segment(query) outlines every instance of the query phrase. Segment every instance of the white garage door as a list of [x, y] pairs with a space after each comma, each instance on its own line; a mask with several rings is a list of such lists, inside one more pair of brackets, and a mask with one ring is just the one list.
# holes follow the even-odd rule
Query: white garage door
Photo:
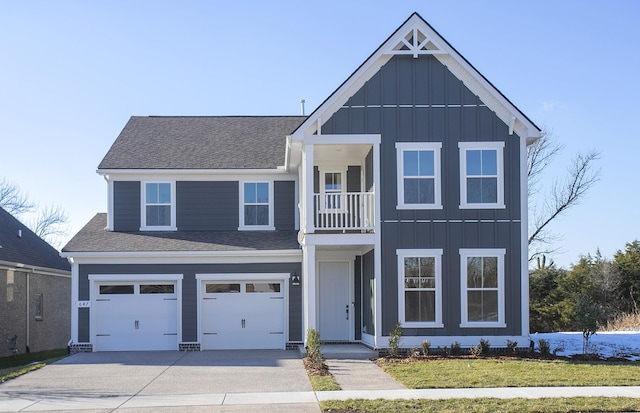
[[112, 282], [94, 282], [93, 322], [93, 339], [94, 351], [168, 350], [178, 350], [177, 313], [177, 302], [176, 281], [155, 281], [133, 282], [126, 281]]
[[205, 350], [218, 349], [285, 349], [285, 312], [284, 285], [282, 280], [274, 281], [202, 281], [201, 321], [202, 333], [201, 347]]

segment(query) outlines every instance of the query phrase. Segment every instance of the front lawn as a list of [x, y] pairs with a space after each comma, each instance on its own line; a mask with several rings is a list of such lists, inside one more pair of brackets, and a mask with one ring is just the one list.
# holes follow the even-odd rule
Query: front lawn
[[66, 356], [67, 354], [66, 349], [58, 349], [39, 352], [18, 354], [6, 357], [0, 358], [0, 383], [38, 369], [56, 361]]
[[426, 359], [422, 360], [402, 359], [380, 359], [378, 363], [382, 369], [407, 387], [416, 389], [437, 388], [529, 387], [570, 386], [640, 386], [640, 364], [632, 362], [581, 362], [561, 360], [547, 360], [504, 358], [453, 358], [451, 359]]
[[585, 397], [577, 397], [573, 398], [517, 399], [494, 399], [488, 398], [466, 399], [430, 400], [425, 399], [413, 400], [366, 400], [324, 401], [319, 403], [323, 412], [340, 413], [385, 413], [389, 412], [400, 413], [430, 412], [447, 413], [491, 413], [495, 412], [508, 413], [535, 413], [568, 412], [625, 412], [640, 411], [640, 399], [627, 398]]

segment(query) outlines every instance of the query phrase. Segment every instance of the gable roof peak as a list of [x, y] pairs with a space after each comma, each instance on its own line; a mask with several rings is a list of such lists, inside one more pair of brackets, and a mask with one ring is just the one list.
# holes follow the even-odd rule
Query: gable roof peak
[[325, 101], [312, 112], [309, 116], [292, 134], [292, 139], [298, 140], [316, 133], [319, 126], [325, 122], [395, 55], [412, 55], [415, 59], [422, 55], [432, 55], [437, 59], [473, 93], [479, 97], [505, 124], [509, 125], [510, 131], [527, 140], [528, 144], [541, 137], [541, 130], [504, 95], [476, 69], [452, 46], [417, 12], [413, 12]]

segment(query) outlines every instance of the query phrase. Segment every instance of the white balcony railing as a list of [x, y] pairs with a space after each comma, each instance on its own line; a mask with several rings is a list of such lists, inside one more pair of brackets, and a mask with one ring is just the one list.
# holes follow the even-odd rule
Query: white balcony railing
[[334, 193], [314, 194], [314, 225], [316, 230], [356, 230], [367, 231], [373, 229], [375, 216], [375, 208], [374, 193], [370, 192], [362, 192], [352, 193]]

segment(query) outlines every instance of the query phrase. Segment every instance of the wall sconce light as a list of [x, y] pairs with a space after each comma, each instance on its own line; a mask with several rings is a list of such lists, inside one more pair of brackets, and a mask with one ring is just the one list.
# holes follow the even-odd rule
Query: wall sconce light
[[297, 272], [293, 272], [295, 273], [291, 274], [291, 285], [295, 286], [299, 286], [300, 284], [300, 275], [297, 274]]

